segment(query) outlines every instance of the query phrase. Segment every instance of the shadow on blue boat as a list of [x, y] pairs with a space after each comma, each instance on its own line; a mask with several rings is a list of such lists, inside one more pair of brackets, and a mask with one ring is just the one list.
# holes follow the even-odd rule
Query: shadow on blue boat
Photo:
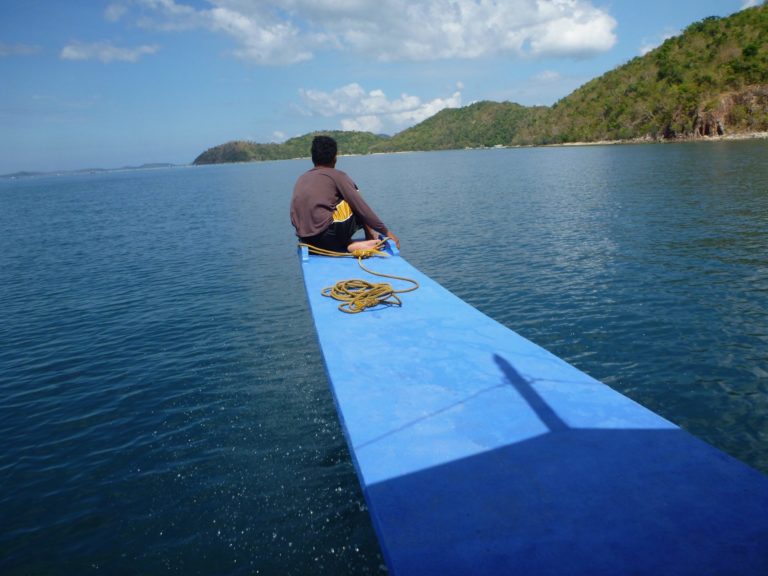
[[635, 575], [768, 575], [768, 481], [763, 475], [679, 429], [579, 429], [570, 427], [504, 357], [493, 356], [507, 384], [514, 387], [549, 430], [544, 435], [368, 486], [368, 497], [376, 503], [373, 519], [382, 538], [383, 551], [396, 574], [438, 574]]

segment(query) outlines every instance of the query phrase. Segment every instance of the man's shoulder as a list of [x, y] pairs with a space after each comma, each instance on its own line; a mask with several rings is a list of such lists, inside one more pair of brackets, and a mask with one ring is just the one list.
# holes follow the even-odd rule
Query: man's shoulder
[[349, 178], [346, 172], [340, 170], [329, 166], [316, 166], [311, 169], [310, 172], [316, 171], [316, 172], [327, 175], [333, 177], [338, 177]]
[[353, 181], [349, 175], [345, 172], [337, 169], [325, 166], [314, 167], [310, 172], [315, 172], [320, 175], [330, 178], [338, 184], [347, 184], [355, 186]]
[[334, 177], [329, 168], [323, 167], [313, 167], [308, 170], [299, 176], [299, 180], [311, 180], [329, 178], [333, 179]]

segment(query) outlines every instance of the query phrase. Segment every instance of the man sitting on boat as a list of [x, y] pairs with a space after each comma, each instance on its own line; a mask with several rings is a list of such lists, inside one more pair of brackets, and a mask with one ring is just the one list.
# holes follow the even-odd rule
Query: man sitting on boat
[[[385, 225], [363, 199], [356, 185], [346, 173], [335, 168], [337, 157], [337, 143], [332, 137], [320, 135], [313, 139], [311, 150], [314, 167], [299, 177], [294, 187], [290, 210], [291, 221], [301, 242], [322, 249], [338, 252], [373, 249], [379, 244], [378, 235], [392, 239], [399, 248], [399, 239]], [[365, 240], [353, 241], [352, 236], [362, 228], [365, 232]]]

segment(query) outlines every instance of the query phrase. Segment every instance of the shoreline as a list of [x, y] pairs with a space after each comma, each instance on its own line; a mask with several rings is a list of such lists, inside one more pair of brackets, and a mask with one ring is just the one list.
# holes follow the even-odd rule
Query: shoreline
[[717, 136], [683, 136], [670, 139], [645, 137], [622, 140], [605, 140], [585, 142], [569, 142], [554, 144], [530, 145], [533, 147], [545, 147], [590, 146], [632, 144], [667, 144], [697, 142], [711, 142], [736, 141], [762, 139], [768, 139], [768, 131], [752, 132], [728, 134]]
[[[485, 146], [429, 150], [410, 150], [371, 152], [367, 154], [340, 154], [340, 156], [360, 156], [394, 154], [402, 154], [422, 152], [441, 152], [455, 150], [481, 150], [527, 148], [600, 146], [617, 145], [652, 144], [668, 144], [698, 142], [713, 142], [759, 140], [768, 140], [768, 131], [727, 134], [718, 136], [685, 136], [672, 139], [657, 139], [646, 137], [622, 140], [608, 140], [569, 142], [549, 144], [530, 144]], [[197, 165], [193, 163], [187, 164], [148, 164], [140, 166], [129, 166], [118, 168], [99, 168], [45, 172], [30, 172], [26, 171], [7, 174], [0, 174], [0, 179], [12, 180], [55, 175], [74, 174], [87, 174], [135, 170], [145, 170], [171, 168], [196, 167], [208, 165], [237, 164], [244, 164], [256, 162], [264, 162], [268, 160], [250, 160], [241, 162], [218, 162]], [[269, 160], [270, 161], [301, 160], [309, 157], [298, 158]]]
[[629, 139], [568, 142], [547, 144], [523, 144], [507, 145], [499, 144], [491, 146], [470, 146], [459, 148], [445, 148], [430, 150], [375, 151], [368, 154], [352, 154], [339, 156], [357, 156], [416, 153], [425, 152], [442, 152], [466, 150], [481, 150], [558, 147], [577, 147], [623, 145], [656, 144], [669, 144], [699, 142], [714, 142], [755, 140], [768, 139], [768, 130], [759, 132], [736, 133], [719, 136], [683, 136], [671, 139], [644, 137]]

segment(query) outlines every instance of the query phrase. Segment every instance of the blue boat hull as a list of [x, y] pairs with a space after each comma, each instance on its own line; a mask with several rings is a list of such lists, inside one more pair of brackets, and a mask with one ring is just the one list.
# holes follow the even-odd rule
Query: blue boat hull
[[421, 289], [403, 296], [403, 307], [385, 307], [355, 315], [339, 313], [336, 302], [320, 295], [321, 289], [345, 278], [369, 278], [354, 260], [305, 255], [300, 257], [308, 297], [334, 398], [388, 568], [394, 575], [511, 574], [761, 575], [768, 574], [768, 478], [707, 444], [476, 310], [396, 255], [366, 262], [374, 270], [418, 280]]

